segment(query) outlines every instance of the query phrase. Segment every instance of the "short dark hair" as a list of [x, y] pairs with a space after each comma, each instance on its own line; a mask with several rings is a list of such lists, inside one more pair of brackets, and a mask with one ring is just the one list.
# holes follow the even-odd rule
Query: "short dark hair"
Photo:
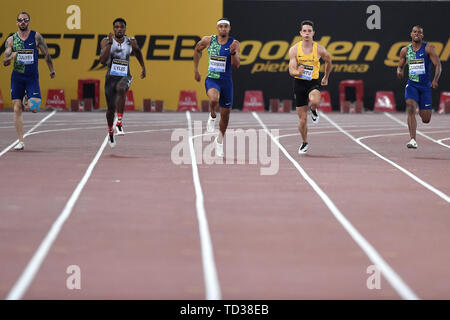
[[124, 24], [126, 27], [126, 21], [122, 18], [116, 18], [113, 22], [113, 26], [114, 26], [116, 22], [120, 22]]
[[314, 25], [313, 21], [309, 20], [303, 20], [301, 23], [301, 30], [303, 26], [306, 25], [310, 25], [314, 31]]
[[27, 12], [24, 11], [20, 12], [17, 16], [17, 20], [21, 14], [24, 14], [28, 16], [28, 19], [30, 19], [30, 16]]

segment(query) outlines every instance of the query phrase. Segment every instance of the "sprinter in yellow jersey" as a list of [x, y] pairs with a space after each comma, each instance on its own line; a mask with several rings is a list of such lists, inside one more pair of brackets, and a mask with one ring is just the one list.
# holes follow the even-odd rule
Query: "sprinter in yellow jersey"
[[[328, 79], [332, 66], [331, 57], [324, 47], [313, 41], [314, 32], [314, 24], [311, 20], [306, 20], [301, 22], [301, 28], [300, 33], [302, 40], [290, 48], [289, 55], [290, 59], [289, 66], [289, 73], [294, 79], [294, 93], [297, 113], [299, 118], [299, 130], [303, 141], [298, 151], [299, 154], [305, 154], [309, 148], [307, 137], [307, 119], [308, 105], [310, 105], [312, 121], [316, 124], [319, 119], [319, 115], [316, 110], [321, 101], [320, 87], [328, 85]], [[320, 83], [319, 79], [320, 57], [325, 61], [325, 74]]]

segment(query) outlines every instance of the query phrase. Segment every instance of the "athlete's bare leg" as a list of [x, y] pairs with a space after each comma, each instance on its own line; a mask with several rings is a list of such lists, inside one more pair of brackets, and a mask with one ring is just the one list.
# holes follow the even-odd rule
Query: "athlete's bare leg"
[[419, 114], [421, 118], [423, 123], [429, 123], [431, 119], [432, 111], [431, 109], [421, 109], [423, 110], [419, 110]]
[[225, 135], [226, 130], [228, 126], [230, 113], [231, 112], [231, 108], [226, 108], [220, 107], [220, 114], [221, 116], [219, 126], [219, 134], [217, 139], [218, 143], [222, 143]]
[[14, 110], [14, 122], [18, 136], [19, 142], [23, 142], [24, 141], [23, 134], [23, 126], [22, 107], [22, 101], [19, 99], [15, 99], [11, 102], [13, 102]]
[[218, 106], [219, 102], [220, 94], [218, 90], [214, 88], [212, 88], [208, 90], [207, 93], [209, 100], [209, 105], [210, 113], [212, 118], [216, 118], [216, 110]]
[[407, 120], [410, 136], [410, 138], [415, 140], [416, 138], [416, 132], [417, 124], [415, 114], [416, 108], [418, 107], [416, 101], [412, 99], [407, 99], [406, 102]]
[[316, 111], [321, 102], [321, 94], [319, 90], [315, 89], [309, 93], [309, 103], [312, 110]]
[[299, 121], [298, 128], [302, 138], [303, 142], [307, 143], [307, 106], [297, 106], [296, 109], [299, 119]]

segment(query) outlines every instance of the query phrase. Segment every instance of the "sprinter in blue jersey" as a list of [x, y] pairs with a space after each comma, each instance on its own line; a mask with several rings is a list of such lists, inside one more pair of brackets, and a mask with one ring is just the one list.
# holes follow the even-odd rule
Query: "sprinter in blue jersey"
[[213, 132], [216, 118], [216, 107], [220, 106], [220, 114], [219, 133], [215, 140], [215, 148], [216, 156], [223, 157], [223, 140], [228, 125], [230, 112], [233, 104], [233, 94], [232, 67], [239, 68], [240, 64], [240, 43], [229, 35], [231, 28], [230, 21], [226, 18], [220, 18], [217, 23], [217, 35], [205, 36], [196, 44], [194, 52], [194, 77], [196, 81], [201, 82], [201, 76], [197, 68], [204, 48], [208, 48], [209, 62], [208, 73], [205, 82], [205, 87], [209, 100], [210, 111], [207, 126], [207, 132]]
[[7, 39], [5, 45], [4, 66], [9, 66], [13, 61], [13, 69], [11, 79], [11, 96], [14, 108], [14, 120], [19, 142], [14, 148], [16, 150], [24, 150], [22, 107], [22, 101], [26, 93], [28, 99], [27, 108], [35, 113], [39, 111], [39, 107], [41, 103], [41, 95], [39, 83], [38, 62], [38, 48], [40, 49], [47, 63], [50, 73], [51, 78], [55, 78], [55, 72], [50, 54], [49, 54], [47, 45], [41, 34], [30, 29], [29, 30], [30, 16], [27, 12], [20, 12], [17, 18], [18, 31]]
[[[400, 55], [400, 59], [397, 71], [397, 77], [402, 80], [404, 67], [407, 62], [409, 69], [409, 76], [405, 91], [406, 108], [408, 115], [408, 126], [411, 140], [407, 144], [407, 148], [417, 149], [416, 134], [416, 130], [417, 124], [415, 116], [415, 112], [417, 107], [419, 108], [419, 114], [423, 123], [430, 123], [432, 111], [432, 101], [431, 88], [436, 89], [438, 86], [438, 82], [441, 72], [441, 62], [435, 51], [434, 46], [422, 40], [424, 36], [422, 27], [417, 25], [412, 28], [411, 35], [412, 42], [406, 47], [402, 48]], [[431, 62], [435, 67], [434, 77], [432, 81], [430, 76]]]

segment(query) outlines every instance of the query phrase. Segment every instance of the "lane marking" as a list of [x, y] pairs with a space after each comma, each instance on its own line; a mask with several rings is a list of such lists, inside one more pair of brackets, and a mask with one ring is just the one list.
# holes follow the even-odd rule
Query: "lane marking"
[[255, 112], [252, 112], [253, 115], [268, 135], [285, 155], [293, 164], [295, 166], [302, 176], [312, 187], [339, 222], [374, 264], [378, 266], [380, 270], [390, 284], [403, 299], [409, 299], [414, 300], [419, 299], [417, 296], [391, 267], [386, 262], [375, 249], [344, 216], [327, 195], [322, 190], [317, 184], [306, 172], [300, 165], [287, 151], [284, 147], [271, 133], [266, 126]]
[[[397, 133], [383, 134], [366, 136], [360, 137], [356, 139], [359, 140], [359, 141], [364, 139], [382, 137], [392, 136], [401, 135], [407, 135], [410, 133], [404, 132], [402, 133]], [[429, 134], [438, 133], [448, 133], [450, 130], [442, 130], [440, 131], [436, 131], [428, 132]], [[349, 131], [348, 131], [346, 132], [351, 132]]]
[[391, 160], [383, 156], [354, 137], [323, 113], [321, 111], [321, 116], [322, 116], [340, 131], [355, 142], [361, 146], [381, 159], [385, 161], [393, 166], [417, 182], [446, 201], [448, 203], [450, 203], [450, 197], [441, 191], [429, 184], [419, 178], [410, 172]]
[[[431, 137], [416, 129], [416, 134], [418, 134], [433, 142], [450, 149], [450, 146], [443, 143], [439, 140], [434, 139]], [[389, 118], [403, 126], [407, 128], [408, 128], [408, 125], [405, 123], [401, 121], [392, 115], [386, 112], [383, 113]]]
[[[57, 111], [55, 110], [41, 120], [34, 126], [24, 134], [24, 138], [29, 135], [38, 127], [48, 119], [54, 115]], [[19, 140], [17, 139], [11, 144], [7, 147], [1, 152], [0, 153], [0, 157], [2, 156], [7, 152], [19, 142]]]
[[16, 300], [21, 299], [29, 287], [57, 237], [65, 222], [70, 215], [82, 191], [88, 180], [108, 141], [108, 135], [106, 135], [97, 153], [86, 171], [84, 175], [67, 202], [64, 208], [54, 223], [37, 250], [6, 298], [8, 300]]
[[202, 261], [204, 276], [206, 295], [206, 299], [211, 300], [221, 300], [221, 291], [214, 258], [213, 248], [208, 225], [204, 203], [204, 199], [201, 185], [198, 170], [196, 157], [193, 142], [193, 134], [190, 111], [186, 111], [186, 117], [188, 122], [189, 138], [188, 140], [191, 159], [193, 179], [196, 196], [196, 205], [197, 217], [199, 225], [199, 229], [202, 255]]

